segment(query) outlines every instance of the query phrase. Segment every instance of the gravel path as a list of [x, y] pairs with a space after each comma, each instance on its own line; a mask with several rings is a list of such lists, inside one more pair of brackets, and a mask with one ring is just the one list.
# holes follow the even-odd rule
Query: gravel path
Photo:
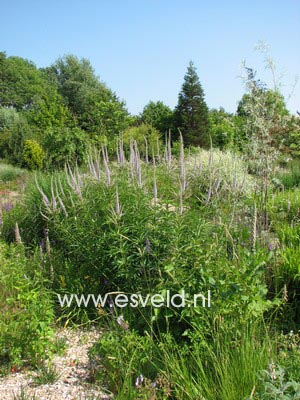
[[[104, 394], [99, 387], [89, 383], [91, 371], [91, 367], [88, 358], [88, 350], [99, 337], [101, 333], [93, 328], [88, 331], [68, 329], [57, 332], [57, 338], [66, 339], [66, 348], [64, 356], [55, 356], [52, 362], [56, 369], [59, 375], [58, 380], [52, 384], [37, 385], [34, 380], [38, 373], [35, 371], [18, 372], [10, 374], [0, 379], [0, 400], [53, 400], [107, 400], [113, 397]], [[22, 390], [26, 394], [26, 398], [21, 396]]]

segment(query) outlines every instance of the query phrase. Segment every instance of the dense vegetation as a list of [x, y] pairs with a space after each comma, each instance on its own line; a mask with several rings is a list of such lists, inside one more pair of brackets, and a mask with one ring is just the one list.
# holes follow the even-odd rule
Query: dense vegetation
[[[2, 53], [0, 60], [0, 156], [15, 166], [0, 163], [0, 179], [3, 190], [12, 189], [20, 194], [16, 201], [1, 198], [1, 234], [0, 305], [3, 312], [0, 318], [0, 369], [3, 373], [9, 366], [35, 365], [55, 352], [53, 337], [56, 319], [63, 324], [99, 324], [105, 333], [90, 351], [90, 358], [102, 366], [95, 370], [94, 379], [108, 388], [119, 399], [263, 400], [299, 398], [300, 388], [299, 284], [300, 226], [299, 156], [300, 144], [299, 118], [290, 115], [278, 90], [267, 89], [256, 77], [251, 69], [246, 69], [246, 93], [240, 102], [236, 114], [232, 115], [223, 110], [208, 110], [201, 85], [193, 64], [189, 65], [177, 106], [174, 112], [161, 102], [150, 102], [139, 116], [130, 116], [123, 102], [96, 77], [89, 61], [66, 55], [47, 69], [39, 70], [32, 63], [17, 57], [7, 57]], [[167, 290], [172, 295], [185, 293], [187, 304], [183, 307], [169, 306], [153, 307], [149, 301], [137, 307], [119, 307], [112, 301], [115, 293], [167, 296]], [[107, 304], [60, 305], [57, 295], [109, 295]], [[194, 306], [192, 296], [203, 293], [208, 301], [208, 290], [211, 298], [211, 307], [203, 307], [200, 301]]]

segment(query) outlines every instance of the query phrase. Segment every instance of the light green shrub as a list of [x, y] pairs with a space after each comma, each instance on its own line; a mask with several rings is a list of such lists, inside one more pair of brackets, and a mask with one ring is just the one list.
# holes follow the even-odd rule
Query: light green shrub
[[45, 155], [44, 151], [38, 142], [34, 140], [26, 140], [24, 144], [23, 157], [24, 163], [26, 167], [32, 170], [38, 169], [42, 169], [45, 157]]

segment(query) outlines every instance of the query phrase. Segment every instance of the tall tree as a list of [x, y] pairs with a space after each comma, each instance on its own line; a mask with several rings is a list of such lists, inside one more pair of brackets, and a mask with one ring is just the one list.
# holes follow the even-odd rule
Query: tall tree
[[73, 114], [77, 119], [80, 127], [88, 132], [93, 136], [104, 134], [112, 135], [117, 134], [128, 126], [128, 113], [123, 102], [97, 77], [88, 59], [79, 59], [73, 55], [67, 55], [62, 58], [58, 59], [48, 71], [49, 76], [57, 81], [59, 93], [62, 95]]
[[175, 126], [181, 130], [185, 144], [205, 147], [209, 145], [210, 124], [209, 120], [208, 109], [204, 97], [204, 92], [200, 82], [192, 60], [189, 64], [186, 75], [184, 77], [184, 82], [178, 98], [178, 103], [175, 110]]

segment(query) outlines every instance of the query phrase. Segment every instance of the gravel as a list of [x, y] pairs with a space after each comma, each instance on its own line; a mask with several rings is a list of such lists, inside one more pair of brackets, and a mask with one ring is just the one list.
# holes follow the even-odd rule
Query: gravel
[[[48, 384], [36, 385], [34, 378], [38, 375], [38, 371], [23, 371], [12, 373], [0, 379], [0, 400], [58, 400], [62, 399], [67, 400], [105, 400], [112, 399], [112, 397], [104, 393], [103, 388], [90, 383], [92, 367], [89, 362], [88, 355], [88, 349], [99, 339], [101, 332], [93, 328], [89, 330], [73, 329], [68, 328], [57, 332], [56, 337], [66, 341], [66, 349], [63, 356], [56, 355], [51, 362], [58, 373], [58, 379], [52, 384]], [[21, 396], [22, 392], [24, 396]]]

